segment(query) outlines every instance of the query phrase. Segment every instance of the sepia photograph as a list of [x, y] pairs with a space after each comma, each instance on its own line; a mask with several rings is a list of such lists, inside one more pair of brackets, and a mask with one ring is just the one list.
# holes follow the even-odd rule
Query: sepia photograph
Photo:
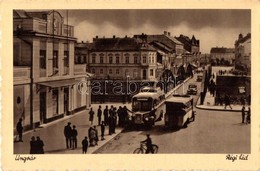
[[256, 0], [247, 1], [239, 0], [181, 0], [79, 0], [75, 1], [67, 0], [29, 0], [14, 0], [0, 2], [0, 131], [0, 168], [4, 170], [39, 170], [54, 171], [58, 170], [75, 171], [163, 171], [196, 170], [259, 170], [260, 146], [260, 99], [258, 95], [260, 84], [259, 74], [260, 70], [260, 20], [260, 3]]
[[13, 154], [152, 154], [242, 154], [242, 158], [246, 159], [251, 151], [251, 9], [34, 9], [13, 9], [13, 135]]

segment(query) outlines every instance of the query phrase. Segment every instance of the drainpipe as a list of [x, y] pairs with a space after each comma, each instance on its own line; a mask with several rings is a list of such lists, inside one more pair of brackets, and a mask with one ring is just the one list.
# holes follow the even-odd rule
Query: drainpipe
[[31, 67], [30, 74], [30, 101], [31, 102], [30, 107], [30, 128], [34, 130], [35, 130], [35, 126], [33, 122], [33, 86], [34, 82], [33, 77], [33, 47], [32, 43], [27, 40], [22, 38], [20, 35], [20, 34], [22, 30], [17, 30], [15, 33], [17, 37], [23, 41], [27, 44], [30, 45], [31, 49], [31, 64], [30, 62]]

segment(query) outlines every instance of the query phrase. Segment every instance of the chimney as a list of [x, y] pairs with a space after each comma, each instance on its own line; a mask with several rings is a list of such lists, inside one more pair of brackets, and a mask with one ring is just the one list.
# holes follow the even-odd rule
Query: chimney
[[172, 33], [168, 32], [168, 36], [171, 36], [171, 34]]
[[96, 39], [98, 39], [98, 36], [96, 36]]
[[125, 35], [125, 38], [127, 38], [127, 35]]
[[115, 39], [115, 35], [113, 35], [113, 39]]
[[82, 41], [82, 45], [84, 42], [85, 41]]
[[167, 35], [167, 31], [164, 31], [164, 35]]

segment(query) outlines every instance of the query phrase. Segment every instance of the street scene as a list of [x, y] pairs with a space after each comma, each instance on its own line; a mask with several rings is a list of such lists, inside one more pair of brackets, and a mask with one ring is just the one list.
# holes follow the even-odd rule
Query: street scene
[[[14, 139], [13, 148], [13, 154], [149, 154], [188, 154], [192, 153], [207, 154], [251, 153], [251, 19], [250, 10], [186, 10], [28, 10], [13, 10], [13, 57], [14, 61], [13, 134]], [[211, 17], [215, 19], [214, 24]]]

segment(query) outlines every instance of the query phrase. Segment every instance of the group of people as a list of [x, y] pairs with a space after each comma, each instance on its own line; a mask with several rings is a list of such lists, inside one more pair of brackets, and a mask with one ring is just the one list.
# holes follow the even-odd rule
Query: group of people
[[32, 135], [30, 143], [30, 154], [44, 154], [44, 147], [43, 149], [44, 144], [42, 140], [41, 140], [39, 136], [36, 137], [36, 140], [34, 135], [33, 137]]
[[248, 109], [247, 113], [246, 114], [245, 107], [244, 105], [242, 108], [242, 112], [241, 110], [242, 114], [242, 124], [245, 123], [246, 124], [250, 124], [251, 122], [251, 110], [249, 106]]
[[67, 126], [64, 127], [64, 135], [66, 139], [66, 145], [67, 149], [71, 149], [73, 150], [77, 148], [77, 137], [78, 133], [75, 125], [73, 125], [73, 127], [69, 126], [72, 124], [69, 122], [68, 122]]
[[[126, 106], [122, 107], [120, 105], [118, 109], [112, 105], [111, 104], [110, 110], [107, 105], [102, 113], [102, 109], [101, 105], [100, 105], [97, 112], [98, 123], [99, 127], [101, 125], [102, 115], [103, 113], [103, 119], [105, 126], [109, 126], [109, 134], [113, 134], [115, 131], [115, 127], [118, 126], [122, 127], [126, 126], [126, 124], [128, 120], [128, 111], [129, 111]], [[92, 108], [90, 108], [89, 115], [89, 120], [91, 125], [93, 125], [94, 117], [95, 113]]]

